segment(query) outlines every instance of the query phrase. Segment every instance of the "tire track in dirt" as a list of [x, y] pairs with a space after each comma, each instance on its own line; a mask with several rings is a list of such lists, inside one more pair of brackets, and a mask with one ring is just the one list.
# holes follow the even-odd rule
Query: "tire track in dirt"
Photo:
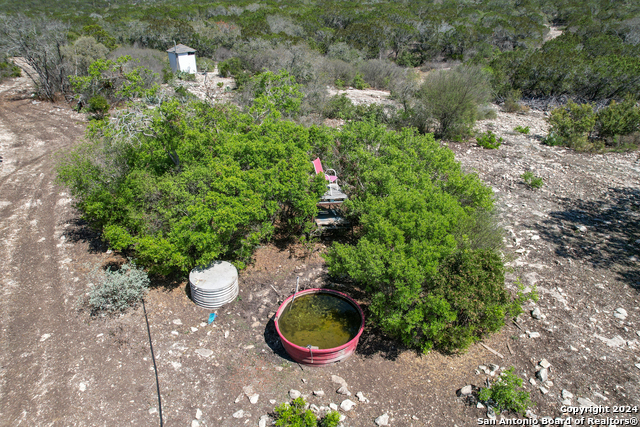
[[7, 100], [7, 92], [16, 88], [14, 84], [0, 94], [0, 137], [3, 161], [0, 171], [0, 231], [2, 238], [0, 249], [0, 273], [3, 298], [0, 302], [0, 315], [2, 326], [0, 333], [0, 417], [2, 425], [61, 425], [74, 395], [69, 388], [72, 343], [65, 343], [70, 328], [67, 311], [69, 290], [65, 285], [67, 277], [65, 248], [58, 244], [62, 232], [61, 221], [71, 213], [69, 208], [61, 209], [58, 202], [61, 198], [54, 183], [55, 171], [52, 157], [55, 152], [74, 143], [82, 134], [82, 126], [73, 126], [73, 113], [66, 110], [52, 108], [51, 104], [34, 104], [29, 100]]

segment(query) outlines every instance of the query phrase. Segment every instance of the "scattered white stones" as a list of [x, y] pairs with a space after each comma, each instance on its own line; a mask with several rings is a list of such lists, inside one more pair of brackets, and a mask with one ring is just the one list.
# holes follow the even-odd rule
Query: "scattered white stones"
[[544, 368], [541, 368], [541, 369], [537, 371], [536, 376], [541, 380], [539, 381], [544, 382], [548, 380], [548, 369]]
[[546, 387], [542, 386], [539, 388], [542, 394], [547, 394], [549, 391]]
[[341, 386], [336, 392], [339, 394], [350, 396], [351, 396], [351, 392], [348, 390], [346, 386]]
[[244, 414], [244, 410], [241, 409], [236, 412], [232, 414], [232, 417], [238, 419], [243, 418]]
[[628, 315], [627, 311], [623, 308], [617, 308], [614, 313], [614, 317], [615, 317], [621, 320], [625, 320], [626, 319]]
[[289, 391], [289, 395], [291, 399], [295, 399], [301, 397], [301, 392], [298, 390], [292, 389]]
[[355, 407], [356, 405], [356, 403], [349, 399], [345, 399], [340, 405], [340, 408], [344, 411], [349, 411]]
[[227, 329], [224, 333], [224, 337], [226, 340], [229, 336], [229, 332]]
[[579, 405], [582, 407], [592, 407], [597, 406], [597, 405], [587, 398], [578, 398], [577, 400]]
[[179, 334], [179, 332], [174, 330], [174, 331], [171, 332], [172, 335], [178, 336]]
[[262, 415], [260, 419], [259, 418], [259, 422], [258, 426], [261, 427], [266, 427], [270, 417], [267, 415]]
[[194, 327], [192, 327], [190, 328], [192, 333], [194, 333], [198, 331], [198, 328]]
[[636, 363], [635, 365], [639, 370], [640, 368], [640, 363]]
[[472, 385], [466, 385], [460, 389], [460, 395], [463, 396], [470, 395], [472, 392]]
[[179, 319], [175, 319], [171, 322], [175, 325], [182, 325], [182, 321]]
[[595, 392], [594, 391], [593, 396], [603, 400], [606, 401], [610, 400], [599, 392]]
[[593, 336], [604, 342], [608, 347], [615, 348], [621, 347], [625, 345], [626, 345], [626, 341], [621, 337], [618, 335], [611, 339], [596, 334]]
[[333, 382], [342, 386], [347, 387], [347, 385], [346, 381], [342, 378], [338, 376], [334, 375], [332, 375], [331, 378], [332, 382]]
[[532, 332], [527, 330], [526, 333], [528, 334], [529, 338], [540, 338], [540, 336], [541, 336], [539, 332]]
[[481, 402], [477, 402], [476, 408], [477, 407], [479, 409], [485, 408], [485, 404], [484, 406]]
[[376, 418], [375, 421], [376, 425], [381, 426], [388, 426], [389, 424], [389, 415], [386, 413]]
[[196, 411], [196, 413], [195, 418], [199, 420], [200, 419], [201, 419], [203, 413], [202, 412], [199, 408]]
[[540, 320], [542, 317], [542, 315], [541, 311], [539, 307], [535, 307], [531, 312], [531, 316], [535, 319]]
[[84, 382], [80, 382], [78, 387], [81, 392], [84, 392], [86, 390], [87, 386]]
[[207, 358], [213, 355], [213, 351], [209, 349], [208, 349], [200, 348], [202, 349], [197, 349], [196, 352], [197, 353], [201, 356]]
[[490, 364], [489, 367], [489, 374], [490, 376], [494, 376], [499, 369], [499, 365], [494, 364]]
[[313, 391], [313, 395], [318, 396], [316, 397], [321, 397], [325, 396], [325, 392], [322, 390], [315, 390], [317, 391]]
[[336, 411], [338, 410], [338, 405], [334, 403], [330, 403], [329, 406], [331, 410]]
[[51, 337], [51, 334], [50, 334], [46, 333], [48, 334], [43, 334], [40, 339], [40, 342], [43, 342], [47, 340], [47, 339]]
[[259, 398], [259, 393], [258, 395], [257, 393], [250, 396], [248, 396], [249, 400], [251, 404], [255, 404], [257, 403]]
[[356, 396], [360, 402], [362, 402], [369, 403], [369, 399], [364, 396], [362, 392], [358, 392], [357, 391]]
[[155, 407], [153, 407], [148, 410], [148, 412], [151, 416], [152, 415], [156, 413], [158, 413], [158, 409]]
[[576, 226], [576, 229], [581, 232], [583, 233], [587, 232], [587, 230], [586, 226], [582, 225], [578, 225], [580, 226]]
[[191, 427], [200, 427], [200, 424], [198, 420], [192, 420], [191, 425]]
[[533, 378], [529, 378], [529, 381], [531, 385], [536, 386], [536, 380], [532, 377]]
[[547, 369], [551, 366], [550, 361], [549, 363], [546, 359], [542, 359], [539, 363], [539, 367], [540, 366]]
[[562, 398], [565, 399], [571, 399], [575, 396], [572, 393], [565, 389], [563, 389], [561, 393]]
[[640, 331], [636, 331], [636, 333], [640, 338]]

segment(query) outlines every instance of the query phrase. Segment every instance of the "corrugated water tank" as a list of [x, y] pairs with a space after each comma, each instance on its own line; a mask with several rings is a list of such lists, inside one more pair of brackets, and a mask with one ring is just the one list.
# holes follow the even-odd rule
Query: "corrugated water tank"
[[238, 273], [236, 267], [230, 263], [225, 261], [215, 261], [205, 268], [194, 268], [189, 275], [189, 280], [192, 299], [198, 306], [209, 309], [216, 309], [234, 300], [237, 296], [239, 291], [238, 280]]

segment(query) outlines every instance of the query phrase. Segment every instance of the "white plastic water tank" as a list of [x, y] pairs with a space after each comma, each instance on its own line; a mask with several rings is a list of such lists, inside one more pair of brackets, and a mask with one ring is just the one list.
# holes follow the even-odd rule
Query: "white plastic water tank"
[[215, 261], [205, 268], [196, 268], [191, 271], [189, 275], [189, 280], [192, 299], [200, 307], [211, 309], [216, 309], [232, 301], [237, 297], [239, 290], [237, 269], [231, 263], [224, 261]]

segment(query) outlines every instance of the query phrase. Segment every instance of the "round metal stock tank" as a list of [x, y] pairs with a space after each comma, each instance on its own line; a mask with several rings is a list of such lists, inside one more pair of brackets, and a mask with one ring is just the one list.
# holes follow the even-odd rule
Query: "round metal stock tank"
[[315, 288], [297, 292], [296, 298], [306, 295], [317, 293], [327, 293], [341, 298], [356, 308], [357, 311], [360, 316], [360, 325], [357, 334], [346, 343], [338, 347], [323, 349], [313, 349], [300, 346], [293, 343], [286, 339], [280, 329], [279, 324], [279, 320], [284, 310], [293, 299], [293, 295], [287, 298], [280, 306], [276, 313], [274, 320], [276, 330], [280, 338], [282, 345], [293, 360], [299, 363], [311, 366], [320, 366], [341, 361], [349, 357], [355, 350], [364, 328], [364, 313], [358, 304], [346, 294], [337, 291], [326, 289], [319, 289]]
[[238, 283], [238, 273], [236, 268], [231, 263], [224, 261], [215, 261], [205, 268], [196, 268], [191, 271], [189, 275], [189, 280], [192, 300], [199, 306], [208, 309], [216, 309], [234, 300], [238, 294], [239, 290]]

